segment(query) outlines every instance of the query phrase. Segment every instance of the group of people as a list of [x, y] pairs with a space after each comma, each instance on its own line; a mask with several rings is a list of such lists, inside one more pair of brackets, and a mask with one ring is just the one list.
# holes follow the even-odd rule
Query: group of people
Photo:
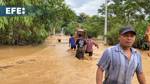
[[[138, 74], [137, 75], [137, 78], [139, 82], [139, 84], [146, 84], [146, 82], [142, 67], [142, 60], [140, 52], [131, 46], [135, 43], [136, 35], [137, 35], [135, 31], [132, 27], [128, 27], [128, 26], [120, 29], [119, 34], [119, 42], [117, 45], [107, 48], [102, 55], [98, 63], [97, 62], [98, 69], [97, 67], [96, 78], [96, 84], [131, 84], [134, 73]], [[80, 59], [83, 59], [84, 57], [84, 52], [90, 53], [89, 54], [89, 56], [92, 56], [93, 52], [93, 46], [94, 44], [97, 48], [99, 46], [92, 40], [90, 36], [87, 37], [89, 38], [85, 40], [80, 34], [79, 37], [76, 42], [72, 35], [71, 34], [71, 38], [69, 39], [69, 43], [71, 47], [71, 49], [76, 49], [76, 57]], [[103, 80], [103, 75], [105, 71], [105, 77]], [[76, 48], [77, 45], [77, 50]]]
[[83, 60], [84, 58], [84, 53], [88, 53], [90, 57], [90, 59], [92, 59], [93, 51], [93, 45], [95, 45], [98, 49], [99, 47], [96, 43], [92, 38], [93, 37], [89, 35], [87, 39], [83, 38], [84, 37], [80, 34], [79, 34], [77, 39], [74, 38], [72, 34], [71, 33], [71, 37], [69, 39], [69, 45], [72, 50], [76, 50], [76, 57], [79, 59]]

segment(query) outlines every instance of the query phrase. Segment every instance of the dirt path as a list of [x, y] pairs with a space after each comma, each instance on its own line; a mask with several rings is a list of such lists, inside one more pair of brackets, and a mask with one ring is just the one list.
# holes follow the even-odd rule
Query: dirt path
[[[100, 56], [106, 47], [101, 43], [99, 43], [100, 48], [98, 49], [94, 48], [94, 53], [93, 60], [84, 60], [82, 61], [75, 58], [75, 51], [68, 51], [68, 47], [69, 48], [67, 43], [68, 39], [67, 37], [64, 38], [61, 43], [58, 43], [56, 37], [49, 37], [45, 43], [41, 45], [35, 46], [17, 46], [13, 47], [7, 46], [1, 46], [0, 51], [0, 84], [95, 84], [95, 78], [96, 68], [97, 68], [96, 64], [99, 59]], [[147, 81], [149, 78], [150, 81], [150, 70], [149, 65], [150, 61], [150, 57], [146, 56], [146, 52], [142, 52], [143, 54], [143, 61], [144, 71], [146, 76]], [[133, 82], [135, 82], [132, 84], [138, 84], [136, 79], [134, 78]], [[150, 84], [149, 80], [146, 84]], [[86, 58], [88, 59], [87, 55]]]

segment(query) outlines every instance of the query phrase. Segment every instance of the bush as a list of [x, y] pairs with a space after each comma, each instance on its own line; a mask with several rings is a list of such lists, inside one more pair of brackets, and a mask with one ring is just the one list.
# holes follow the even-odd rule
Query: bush
[[119, 31], [122, 26], [120, 25], [122, 24], [117, 23], [119, 24], [115, 24], [114, 27], [112, 27], [106, 36], [107, 38], [107, 42], [109, 45], [113, 45], [118, 43]]

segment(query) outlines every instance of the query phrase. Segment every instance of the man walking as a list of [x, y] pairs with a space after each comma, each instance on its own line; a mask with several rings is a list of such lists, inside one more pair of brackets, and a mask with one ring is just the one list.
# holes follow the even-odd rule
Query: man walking
[[[99, 84], [131, 84], [132, 78], [135, 72], [136, 72], [138, 80], [140, 84], [146, 84], [145, 82], [145, 78], [143, 73], [142, 66], [141, 55], [136, 49], [132, 48], [132, 46], [135, 40], [136, 34], [136, 32], [130, 27], [125, 27], [121, 29], [120, 28], [119, 35], [119, 44], [116, 45], [112, 47], [105, 50], [100, 60], [97, 65], [98, 65], [98, 67], [96, 75], [96, 83]], [[103, 73], [105, 70], [105, 78], [103, 82], [102, 81]]]
[[77, 48], [76, 53], [76, 57], [79, 59], [83, 60], [84, 59], [84, 55], [86, 42], [84, 38], [83, 38], [81, 34], [78, 35], [79, 37], [76, 42]]
[[71, 48], [71, 50], [76, 50], [76, 46], [75, 39], [71, 33], [69, 40], [69, 45]]
[[86, 48], [85, 53], [88, 53], [90, 57], [90, 59], [92, 59], [93, 51], [93, 45], [95, 45], [98, 49], [99, 47], [97, 43], [96, 45], [96, 43], [92, 38], [92, 36], [88, 35], [88, 39], [86, 41]]

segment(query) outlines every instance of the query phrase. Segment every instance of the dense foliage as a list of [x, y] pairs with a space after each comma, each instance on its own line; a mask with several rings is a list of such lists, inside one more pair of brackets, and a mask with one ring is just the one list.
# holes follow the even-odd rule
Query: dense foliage
[[[135, 28], [135, 29], [137, 33], [137, 38], [135, 43], [135, 47], [140, 47], [140, 48], [142, 47], [141, 42], [142, 39], [143, 41], [145, 31], [150, 19], [149, 16], [150, 18], [150, 14], [149, 7], [150, 9], [149, 3], [150, 5], [149, 0], [110, 0], [110, 2], [108, 2], [108, 30], [109, 30], [107, 35], [108, 39], [108, 43], [111, 44], [116, 44], [118, 41], [118, 30], [123, 26], [127, 26], [125, 25], [132, 26]], [[103, 4], [99, 10], [100, 13], [104, 15], [105, 7]]]
[[75, 14], [64, 2], [64, 0], [8, 0], [0, 0], [0, 5], [3, 6], [20, 6], [25, 7], [30, 9], [28, 10], [34, 10], [25, 16], [14, 16], [0, 17], [0, 44], [18, 44], [22, 45], [26, 44], [39, 43], [43, 42], [48, 36], [50, 34], [55, 34], [55, 32], [60, 32], [62, 25], [66, 24], [66, 22], [68, 22], [74, 19], [76, 15]]

